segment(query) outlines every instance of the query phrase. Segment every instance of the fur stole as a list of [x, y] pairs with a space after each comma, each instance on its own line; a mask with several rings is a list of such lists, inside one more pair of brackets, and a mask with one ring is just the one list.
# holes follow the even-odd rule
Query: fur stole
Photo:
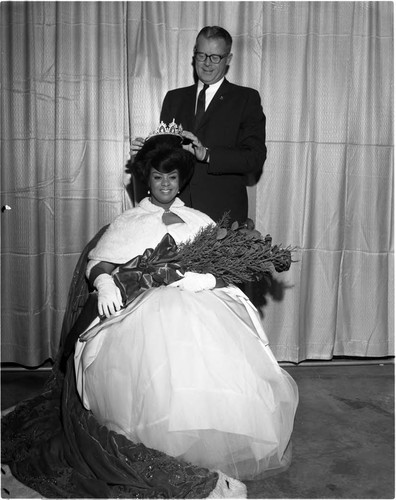
[[127, 210], [114, 220], [99, 241], [94, 249], [88, 255], [89, 261], [86, 273], [88, 277], [91, 270], [98, 262], [103, 261], [122, 264], [141, 254], [148, 248], [155, 248], [165, 234], [169, 233], [175, 240], [177, 244], [188, 240], [196, 235], [200, 229], [214, 223], [212, 219], [202, 212], [186, 207], [180, 199], [176, 198], [171, 207], [171, 211], [180, 217], [184, 222], [169, 225], [165, 225], [162, 220], [164, 209], [151, 203], [148, 198], [144, 198], [137, 207]]

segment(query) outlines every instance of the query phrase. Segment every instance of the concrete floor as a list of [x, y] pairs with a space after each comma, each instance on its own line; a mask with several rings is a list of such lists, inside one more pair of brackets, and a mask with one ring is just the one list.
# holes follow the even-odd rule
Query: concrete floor
[[[287, 471], [262, 480], [248, 482], [248, 498], [336, 498], [340, 499], [367, 498], [395, 498], [394, 469], [394, 366], [391, 362], [365, 365], [334, 365], [329, 361], [328, 365], [284, 367], [298, 383], [300, 394], [300, 401], [296, 417], [293, 438], [293, 457], [291, 466]], [[1, 404], [4, 409], [39, 391], [47, 376], [45, 372], [8, 372], [2, 372], [2, 396]]]
[[248, 498], [394, 498], [394, 365], [330, 366], [306, 367], [300, 366], [286, 369], [296, 381], [300, 392], [300, 403], [297, 412], [292, 440], [293, 444], [293, 457], [291, 467], [285, 472], [262, 481], [248, 482]]

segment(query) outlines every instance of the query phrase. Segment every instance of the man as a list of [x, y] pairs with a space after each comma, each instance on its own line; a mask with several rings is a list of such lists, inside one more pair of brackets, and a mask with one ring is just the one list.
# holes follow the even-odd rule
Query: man
[[[169, 91], [164, 98], [160, 119], [167, 124], [173, 121], [183, 126], [188, 149], [195, 154], [197, 160], [193, 176], [189, 184], [179, 196], [187, 205], [204, 212], [217, 222], [226, 211], [229, 211], [231, 221], [245, 222], [248, 214], [248, 201], [246, 187], [247, 174], [259, 173], [266, 158], [265, 133], [265, 118], [262, 108], [259, 93], [255, 90], [230, 83], [225, 77], [232, 58], [231, 48], [233, 39], [225, 29], [215, 26], [207, 26], [198, 33], [194, 50], [194, 67], [198, 81], [194, 85]], [[201, 89], [205, 90], [204, 103], [201, 95]]]

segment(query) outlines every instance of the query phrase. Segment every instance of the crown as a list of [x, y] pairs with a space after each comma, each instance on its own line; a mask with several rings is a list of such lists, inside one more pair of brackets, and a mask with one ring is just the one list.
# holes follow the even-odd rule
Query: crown
[[156, 136], [163, 135], [174, 135], [178, 136], [182, 138], [183, 129], [182, 124], [178, 125], [175, 123], [175, 119], [173, 119], [173, 121], [168, 125], [166, 125], [162, 120], [156, 130], [150, 133], [146, 139], [146, 141], [151, 138]]

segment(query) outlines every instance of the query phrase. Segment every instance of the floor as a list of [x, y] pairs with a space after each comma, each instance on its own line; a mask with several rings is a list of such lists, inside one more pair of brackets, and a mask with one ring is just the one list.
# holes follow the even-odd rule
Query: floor
[[[300, 401], [296, 417], [293, 438], [293, 458], [290, 468], [282, 473], [263, 480], [248, 482], [248, 498], [335, 498], [340, 499], [395, 498], [394, 436], [394, 364], [389, 362], [379, 363], [365, 365], [340, 365], [288, 366], [284, 367], [298, 383], [300, 394]], [[16, 371], [3, 371], [1, 382], [1, 406], [3, 410], [38, 391], [49, 373], [36, 371], [32, 373]]]

